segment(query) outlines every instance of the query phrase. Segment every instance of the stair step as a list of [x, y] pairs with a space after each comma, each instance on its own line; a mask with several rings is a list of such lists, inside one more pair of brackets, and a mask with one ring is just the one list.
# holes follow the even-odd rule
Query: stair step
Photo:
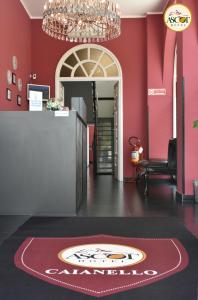
[[113, 168], [108, 168], [102, 167], [104, 168], [97, 168], [97, 171], [100, 172], [105, 172], [103, 171], [108, 172], [113, 172]]
[[98, 121], [97, 124], [98, 125], [108, 126], [112, 126], [112, 123], [110, 122], [102, 122]]
[[97, 124], [97, 129], [100, 130], [112, 130], [111, 125], [110, 127], [104, 126], [98, 126]]
[[[98, 156], [103, 157], [112, 157], [113, 155], [112, 149], [108, 150], [101, 149], [97, 149], [97, 152], [96, 152]], [[107, 153], [108, 151], [110, 153]], [[106, 153], [104, 153], [105, 151]]]
[[113, 166], [113, 164], [108, 162], [98, 162], [97, 165], [98, 168], [106, 168], [104, 169], [108, 168], [112, 168]]
[[109, 131], [98, 131], [97, 137], [98, 136], [112, 136], [113, 137], [114, 136], [113, 132]]
[[111, 135], [98, 135], [99, 140], [100, 139], [102, 138], [109, 139], [107, 138], [113, 139], [113, 136]]
[[109, 137], [111, 139], [114, 137], [110, 134], [98, 134], [98, 138], [101, 139], [105, 139], [106, 141]]
[[114, 130], [110, 128], [109, 129], [97, 128], [98, 130], [98, 134], [113, 134]]
[[112, 143], [112, 139], [107, 139], [109, 138], [105, 139], [100, 139], [102, 138], [99, 139], [98, 137], [97, 141], [99, 141], [106, 142], [104, 141], [110, 142], [111, 141]]
[[97, 150], [102, 151], [112, 151], [113, 149], [112, 145], [97, 145]]
[[113, 162], [113, 158], [111, 157], [97, 157], [98, 162], [111, 162], [109, 163]]
[[101, 167], [101, 165], [99, 166], [99, 164], [105, 164], [106, 165], [107, 164], [111, 164], [111, 168], [113, 165], [113, 160], [99, 160], [97, 161], [98, 167], [102, 168]]
[[110, 170], [100, 169], [102, 170], [98, 170], [97, 173], [98, 174], [104, 175], [102, 174], [106, 175], [104, 174], [108, 175], [112, 175], [113, 174], [113, 170], [109, 169]]
[[98, 163], [102, 163], [100, 162], [105, 163], [113, 163], [113, 161], [112, 157], [102, 158], [104, 157], [100, 158], [102, 157], [98, 157], [97, 160]]
[[109, 158], [107, 159], [111, 158], [112, 159], [113, 158], [112, 154], [106, 155], [100, 153], [102, 152], [98, 151], [97, 153], [97, 157], [102, 158]]
[[112, 151], [112, 146], [109, 146], [99, 145], [98, 148], [99, 151]]
[[111, 127], [108, 127], [106, 128], [98, 126], [97, 129], [99, 130], [108, 131], [112, 131], [115, 130]]
[[97, 146], [98, 150], [97, 148], [97, 153], [101, 153], [103, 151], [109, 151], [113, 152], [113, 147], [108, 145], [99, 145]]
[[111, 158], [112, 160], [112, 155], [107, 156], [109, 155], [100, 155], [100, 152], [96, 153], [99, 155], [96, 155], [100, 158], [109, 158], [110, 159]]
[[111, 168], [100, 168], [102, 169], [97, 169], [97, 174], [99, 172], [103, 172], [101, 173], [106, 172], [104, 173], [108, 172], [112, 173], [113, 171], [113, 169]]
[[111, 145], [112, 144], [112, 140], [99, 140], [98, 139], [97, 144], [104, 144], [105, 145], [110, 144]]
[[100, 146], [113, 146], [112, 141], [98, 141], [97, 145]]
[[110, 139], [103, 139], [105, 140], [101, 139], [98, 139], [98, 142], [102, 143], [100, 142], [107, 143], [112, 143], [112, 140]]
[[[99, 146], [100, 150], [107, 150], [105, 149], [112, 150], [113, 148], [112, 143], [98, 143], [97, 146], [98, 148]], [[102, 147], [109, 147], [107, 148], [100, 148]]]
[[97, 137], [98, 136], [110, 136], [114, 137], [114, 136], [113, 132], [109, 131], [105, 131], [101, 132], [103, 131], [98, 131]]
[[110, 125], [101, 124], [97, 124], [97, 127], [101, 128], [105, 128], [105, 126], [108, 130], [109, 129], [113, 127]]
[[98, 138], [102, 139], [106, 139], [105, 140], [110, 138], [111, 139], [114, 137], [110, 134], [98, 134]]

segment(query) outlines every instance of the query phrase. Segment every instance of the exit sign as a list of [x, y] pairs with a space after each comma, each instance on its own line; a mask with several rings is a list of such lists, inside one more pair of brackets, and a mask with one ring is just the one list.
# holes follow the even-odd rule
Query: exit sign
[[148, 89], [148, 95], [151, 96], [159, 96], [157, 95], [165, 96], [166, 94], [166, 89], [162, 88], [163, 89]]

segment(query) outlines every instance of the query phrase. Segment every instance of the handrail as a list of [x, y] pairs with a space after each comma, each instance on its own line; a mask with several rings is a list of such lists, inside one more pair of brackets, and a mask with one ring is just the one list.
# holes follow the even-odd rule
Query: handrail
[[94, 81], [92, 84], [93, 90], [92, 88], [93, 104], [94, 121], [95, 126], [94, 129], [93, 150], [93, 160], [94, 174], [97, 174], [97, 142], [98, 136], [97, 131], [98, 115], [97, 107], [96, 92], [96, 85]]

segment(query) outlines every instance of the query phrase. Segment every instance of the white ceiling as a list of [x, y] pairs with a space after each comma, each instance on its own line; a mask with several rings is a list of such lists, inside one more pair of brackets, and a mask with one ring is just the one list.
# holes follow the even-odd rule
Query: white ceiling
[[[141, 17], [148, 13], [158, 13], [163, 12], [164, 9], [168, 1], [169, 0], [116, 0], [113, 1], [116, 2], [120, 5], [121, 15], [123, 17], [131, 18], [134, 17]], [[20, 0], [23, 5], [31, 18], [42, 18], [43, 8], [46, 0]]]

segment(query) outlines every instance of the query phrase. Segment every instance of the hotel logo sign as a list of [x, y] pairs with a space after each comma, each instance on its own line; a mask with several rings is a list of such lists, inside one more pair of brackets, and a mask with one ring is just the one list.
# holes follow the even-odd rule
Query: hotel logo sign
[[121, 267], [132, 266], [141, 262], [146, 259], [146, 254], [142, 250], [127, 246], [122, 245], [110, 244], [88, 244], [86, 245], [76, 246], [64, 250], [60, 252], [58, 256], [60, 260], [66, 263], [81, 267], [96, 268], [116, 268]]
[[79, 293], [87, 294], [93, 297], [102, 297], [118, 293], [139, 287], [142, 287], [167, 278], [183, 270], [188, 264], [188, 256], [184, 248], [177, 239], [151, 239], [122, 237], [103, 235], [92, 236], [69, 238], [29, 238], [25, 240], [18, 250], [15, 256], [15, 263], [16, 267], [33, 276], [49, 283], [69, 289]]
[[178, 32], [186, 30], [190, 25], [192, 20], [192, 16], [190, 10], [185, 6], [181, 4], [175, 4], [170, 6], [166, 9], [166, 10], [164, 14], [164, 22], [167, 27], [172, 30]]

